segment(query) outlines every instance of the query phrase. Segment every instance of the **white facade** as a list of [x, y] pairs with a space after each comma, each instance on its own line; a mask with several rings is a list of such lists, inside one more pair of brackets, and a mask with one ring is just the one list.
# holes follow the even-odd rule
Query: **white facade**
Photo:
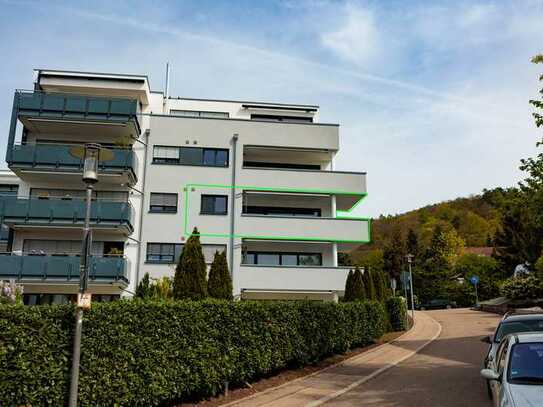
[[[13, 231], [10, 239], [11, 255], [28, 256], [27, 249], [39, 247], [41, 240], [49, 252], [81, 238], [81, 225], [75, 221], [70, 224], [55, 218], [57, 205], [68, 205], [61, 195], [79, 196], [77, 190], [83, 190], [79, 172], [71, 168], [63, 171], [65, 155], [52, 164], [46, 160], [60, 156], [61, 145], [99, 142], [113, 149], [122, 144], [122, 154], [136, 155], [130, 170], [111, 168], [103, 172], [96, 186], [96, 202], [104, 207], [131, 204], [131, 215], [128, 222], [107, 224], [102, 218], [96, 220], [94, 236], [96, 256], [123, 256], [127, 268], [126, 279], [112, 281], [96, 279], [89, 287], [96, 294], [119, 294], [132, 291], [146, 272], [153, 278], [174, 275], [176, 257], [195, 226], [199, 229], [206, 259], [210, 263], [215, 250], [226, 250], [237, 298], [310, 298], [335, 300], [342, 293], [348, 268], [338, 267], [338, 251], [349, 250], [370, 239], [370, 220], [341, 217], [366, 195], [365, 173], [333, 172], [333, 159], [339, 148], [338, 125], [318, 123], [318, 106], [172, 98], [164, 98], [163, 93], [151, 92], [146, 76], [115, 75], [40, 70], [35, 77], [35, 92], [45, 93], [48, 100], [20, 102], [13, 116], [19, 128], [9, 140], [7, 163], [19, 178], [19, 203], [28, 198], [39, 209], [54, 204], [49, 219], [9, 216], [16, 209], [6, 208], [2, 219]], [[23, 276], [19, 275], [27, 292], [76, 293], [78, 283], [46, 277], [39, 280]], [[118, 98], [137, 101], [137, 119], [114, 115]], [[45, 104], [61, 104], [47, 111]], [[55, 99], [57, 93], [71, 97]], [[0, 255], [0, 277], [4, 277]], [[10, 148], [18, 153], [10, 156]]]

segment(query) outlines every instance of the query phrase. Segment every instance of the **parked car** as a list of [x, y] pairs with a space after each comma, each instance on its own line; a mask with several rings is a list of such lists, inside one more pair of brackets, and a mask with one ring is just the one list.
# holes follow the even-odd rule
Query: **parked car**
[[[482, 341], [490, 345], [486, 356], [483, 363], [483, 368], [492, 368], [496, 358], [496, 354], [501, 341], [506, 335], [518, 333], [543, 331], [543, 312], [526, 312], [520, 311], [506, 314], [499, 323], [493, 335], [482, 338]], [[491, 390], [489, 382], [487, 380], [487, 390], [490, 397], [491, 395]]]
[[427, 302], [419, 304], [419, 309], [421, 310], [442, 309], [450, 309], [455, 307], [456, 303], [448, 300], [448, 299], [439, 298], [437, 299], [433, 299]]
[[543, 406], [543, 333], [530, 332], [507, 335], [503, 338], [498, 348], [495, 360], [491, 362], [490, 368], [481, 369], [481, 374], [490, 384], [490, 388], [495, 407], [526, 407]]

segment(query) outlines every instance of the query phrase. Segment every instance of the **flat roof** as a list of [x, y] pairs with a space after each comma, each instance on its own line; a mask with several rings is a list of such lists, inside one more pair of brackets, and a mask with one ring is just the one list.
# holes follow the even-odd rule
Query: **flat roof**
[[273, 107], [275, 106], [285, 108], [289, 107], [298, 108], [317, 109], [320, 107], [317, 105], [300, 104], [282, 103], [265, 102], [251, 101], [241, 100], [219, 99], [196, 98], [186, 97], [175, 97], [169, 96], [168, 99], [177, 100], [207, 101], [212, 102], [220, 102], [239, 103], [249, 105], [258, 105], [261, 107]]

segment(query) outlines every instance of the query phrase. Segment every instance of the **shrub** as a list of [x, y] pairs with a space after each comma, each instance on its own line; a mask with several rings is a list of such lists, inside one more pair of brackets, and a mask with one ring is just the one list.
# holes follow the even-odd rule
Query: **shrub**
[[147, 299], [151, 297], [150, 282], [150, 278], [149, 273], [146, 272], [143, 277], [138, 284], [136, 288], [135, 295], [135, 297], [142, 299]]
[[406, 319], [407, 311], [406, 302], [403, 297], [391, 297], [385, 303], [389, 321], [393, 331], [401, 331], [406, 330]]
[[202, 299], [207, 297], [207, 284], [206, 280], [207, 270], [203, 253], [200, 241], [198, 229], [194, 228], [193, 232], [183, 247], [175, 273], [174, 280], [173, 294], [175, 299]]
[[[222, 390], [224, 380], [233, 384], [241, 384], [289, 366], [299, 366], [317, 361], [331, 354], [344, 352], [352, 347], [367, 344], [384, 334], [387, 318], [384, 306], [376, 302], [328, 303], [300, 302], [163, 301], [159, 302], [135, 300], [93, 304], [92, 309], [85, 311], [82, 342], [79, 399], [80, 406], [113, 405], [148, 406], [192, 400], [216, 394]], [[2, 405], [63, 405], [67, 402], [74, 309], [71, 305], [56, 306], [0, 306], [0, 400]]]
[[501, 291], [502, 295], [513, 300], [518, 300], [537, 299], [542, 297], [543, 293], [541, 283], [534, 275], [526, 275], [528, 276], [511, 277], [502, 284]]
[[353, 301], [360, 300], [362, 300], [366, 298], [365, 293], [365, 288], [363, 280], [363, 275], [360, 269], [357, 267], [353, 273]]
[[362, 277], [363, 277], [363, 283], [365, 290], [365, 298], [369, 299], [370, 300], [375, 300], [377, 299], [376, 290], [375, 288], [373, 279], [369, 269], [368, 269], [366, 270], [365, 270]]
[[233, 288], [226, 258], [226, 254], [224, 251], [215, 253], [213, 262], [210, 269], [208, 281], [208, 293], [210, 297], [218, 299], [231, 300], [233, 299]]

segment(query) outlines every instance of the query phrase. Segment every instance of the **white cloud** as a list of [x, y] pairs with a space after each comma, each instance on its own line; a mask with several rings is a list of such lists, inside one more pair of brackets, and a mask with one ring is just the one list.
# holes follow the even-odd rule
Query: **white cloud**
[[341, 57], [360, 66], [364, 66], [378, 58], [380, 53], [380, 34], [377, 27], [374, 15], [370, 10], [350, 5], [345, 6], [345, 16], [344, 20], [338, 29], [334, 31], [325, 33], [321, 35], [321, 41], [324, 46], [328, 48]]

